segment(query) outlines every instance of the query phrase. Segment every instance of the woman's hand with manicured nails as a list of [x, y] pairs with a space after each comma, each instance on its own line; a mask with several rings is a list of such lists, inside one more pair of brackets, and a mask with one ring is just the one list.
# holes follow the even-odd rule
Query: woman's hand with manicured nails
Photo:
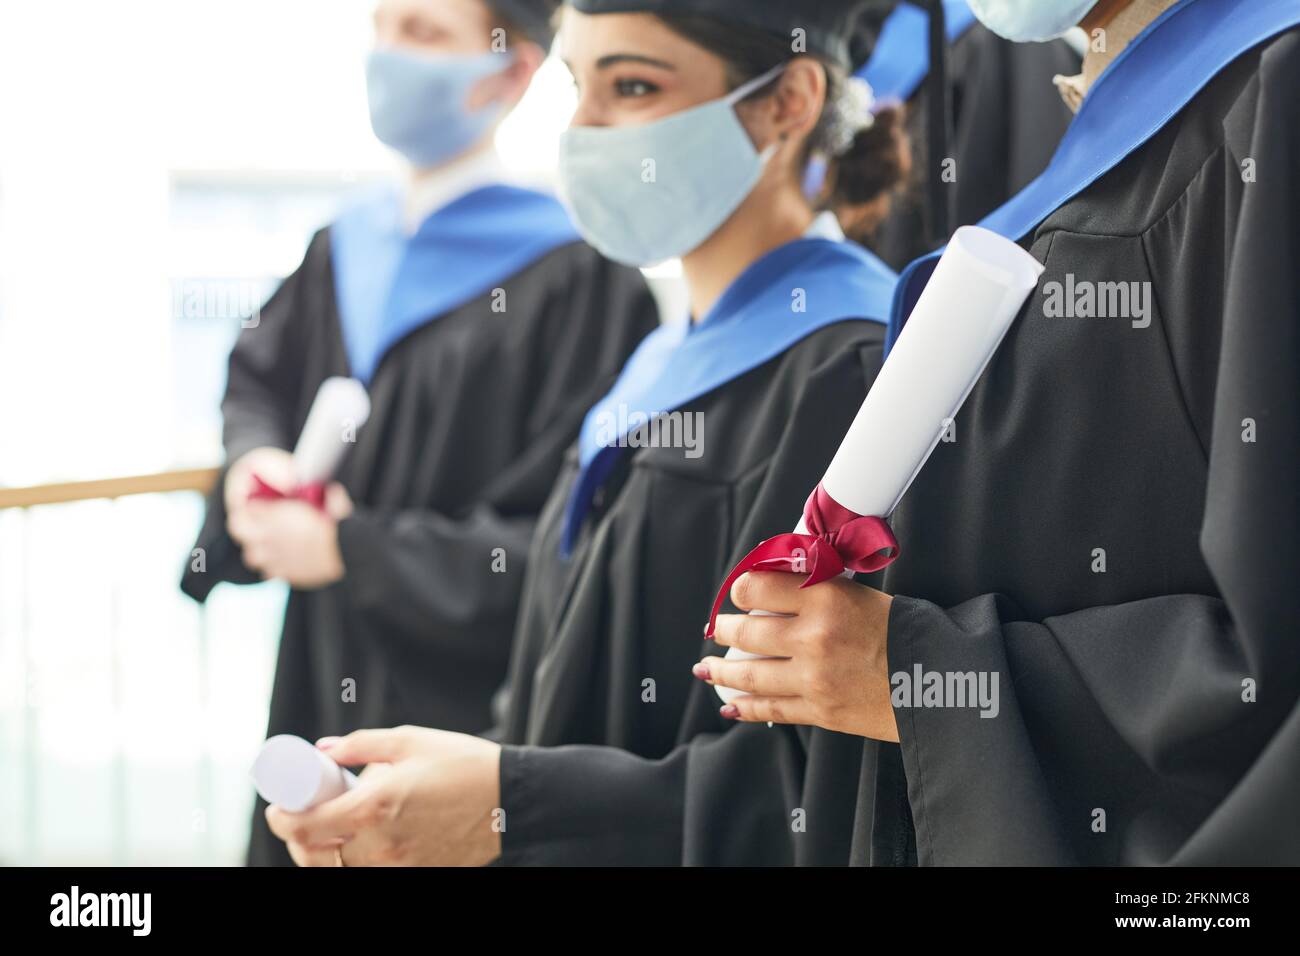
[[747, 572], [731, 587], [732, 604], [743, 610], [760, 609], [788, 616], [781, 617], [735, 614], [718, 616], [715, 635], [717, 643], [772, 659], [741, 660], [706, 657], [693, 669], [696, 677], [746, 694], [722, 708], [722, 716], [743, 721], [814, 725], [827, 729], [897, 743], [898, 733], [891, 701], [886, 647], [891, 596], [841, 577], [802, 589], [803, 575], [780, 572]]

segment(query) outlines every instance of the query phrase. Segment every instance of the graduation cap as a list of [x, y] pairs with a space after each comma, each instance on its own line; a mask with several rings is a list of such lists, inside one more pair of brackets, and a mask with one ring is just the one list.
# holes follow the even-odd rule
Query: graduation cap
[[880, 5], [878, 0], [817, 0], [813, 2], [798, 0], [567, 0], [574, 8], [585, 14], [646, 13], [667, 16], [707, 17], [728, 23], [744, 24], [775, 34], [794, 37], [796, 30], [801, 30], [809, 52], [822, 56], [846, 69], [853, 68], [853, 41], [859, 18], [865, 8]]
[[549, 50], [553, 42], [555, 33], [554, 16], [562, 0], [486, 0], [489, 7], [500, 16], [516, 26], [545, 50]]

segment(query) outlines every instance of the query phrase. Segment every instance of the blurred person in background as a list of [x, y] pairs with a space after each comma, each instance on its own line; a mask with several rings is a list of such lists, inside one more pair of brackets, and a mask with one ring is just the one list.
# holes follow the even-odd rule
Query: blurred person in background
[[[1025, 186], [1046, 167], [1073, 115], [1052, 82], [1080, 72], [1081, 56], [1064, 38], [1038, 44], [1016, 44], [998, 36], [978, 21], [966, 0], [905, 0], [894, 5], [882, 24], [875, 18], [864, 19], [853, 44], [857, 74], [872, 86], [876, 107], [901, 106], [914, 160], [904, 184], [881, 197], [853, 191], [852, 185], [821, 179], [820, 203], [832, 205], [847, 235], [871, 249], [895, 270], [941, 245], [955, 227], [976, 223]], [[932, 125], [931, 108], [937, 78], [946, 92], [946, 120], [941, 128]], [[943, 11], [946, 48], [935, 49], [929, 30], [930, 13], [937, 8]], [[929, 65], [941, 61], [940, 77], [936, 78]], [[932, 171], [941, 176], [934, 185]]]
[[[554, 0], [380, 0], [375, 15], [376, 44], [366, 69], [374, 132], [410, 164], [405, 182], [363, 197], [313, 238], [302, 264], [242, 332], [233, 351], [223, 406], [226, 462], [196, 546], [204, 556], [183, 577], [184, 591], [202, 602], [217, 583], [281, 579], [291, 586], [272, 695], [268, 732], [315, 737], [361, 727], [415, 722], [473, 733], [490, 725], [490, 697], [504, 677], [523, 570], [537, 517], [587, 408], [608, 389], [637, 342], [658, 324], [656, 305], [639, 271], [609, 262], [582, 242], [556, 198], [513, 182], [494, 146], [495, 130], [526, 92], [553, 39]], [[291, 451], [322, 381], [346, 375], [366, 383], [373, 409], [319, 508], [296, 499], [249, 500], [257, 479], [281, 491], [294, 486]], [[260, 804], [254, 812], [250, 864], [288, 864], [282, 844], [269, 835]]]

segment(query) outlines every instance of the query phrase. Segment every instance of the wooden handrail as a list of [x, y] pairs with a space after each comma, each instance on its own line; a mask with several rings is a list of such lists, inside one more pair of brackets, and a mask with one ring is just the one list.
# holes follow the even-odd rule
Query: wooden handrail
[[220, 469], [214, 468], [200, 468], [106, 479], [12, 488], [0, 488], [0, 510], [101, 499], [113, 499], [133, 495], [190, 491], [207, 495], [215, 482]]

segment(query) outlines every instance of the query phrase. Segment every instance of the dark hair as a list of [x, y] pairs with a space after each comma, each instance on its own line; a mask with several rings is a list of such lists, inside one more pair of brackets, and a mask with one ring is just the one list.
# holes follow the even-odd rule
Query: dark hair
[[510, 46], [525, 43], [530, 43], [540, 47], [544, 55], [550, 52], [560, 16], [561, 0], [503, 0], [483, 0], [495, 27], [504, 30]]
[[[529, 43], [540, 46], [539, 41], [533, 38], [528, 31], [511, 18], [497, 11], [495, 7], [488, 5], [488, 9], [493, 31], [500, 29], [504, 32], [508, 47], [512, 48], [520, 44]], [[544, 56], [548, 51], [543, 47]]]
[[[827, 155], [827, 176], [816, 203], [819, 208], [835, 209], [872, 203], [904, 181], [911, 167], [911, 152], [899, 109], [886, 108], [876, 113], [872, 125], [858, 132], [848, 150], [837, 157], [832, 155], [838, 101], [844, 96], [848, 75], [842, 67], [817, 56], [827, 75], [826, 103], [820, 121], [809, 136], [801, 163], [805, 169], [815, 154]], [[711, 17], [659, 15], [660, 20], [675, 32], [720, 57], [726, 65], [729, 90], [794, 58], [790, 38], [743, 24], [729, 23]], [[749, 99], [769, 95], [777, 88], [778, 79], [753, 94]]]

